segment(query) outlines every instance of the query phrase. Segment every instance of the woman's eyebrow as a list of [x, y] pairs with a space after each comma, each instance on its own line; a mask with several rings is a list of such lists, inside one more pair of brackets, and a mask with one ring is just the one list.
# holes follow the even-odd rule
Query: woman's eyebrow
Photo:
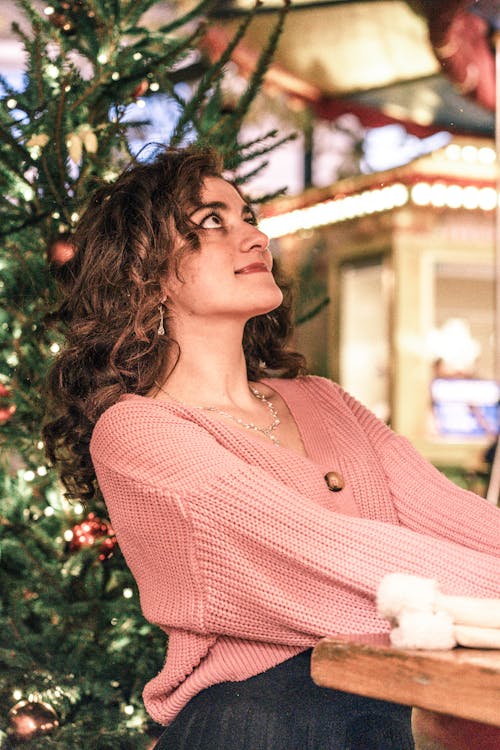
[[[189, 214], [189, 218], [196, 214], [199, 210], [214, 209], [229, 211], [229, 207], [226, 203], [219, 201], [214, 201], [212, 202], [202, 203], [195, 207], [193, 211]], [[243, 203], [241, 211], [242, 216], [248, 214], [255, 218], [256, 218], [256, 214], [249, 204]]]

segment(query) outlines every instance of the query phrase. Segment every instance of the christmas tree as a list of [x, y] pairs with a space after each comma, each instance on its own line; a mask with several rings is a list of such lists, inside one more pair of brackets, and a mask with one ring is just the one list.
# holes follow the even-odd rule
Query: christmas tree
[[64, 276], [64, 264], [71, 255], [71, 232], [94, 186], [113, 180], [131, 157], [132, 133], [147, 131], [148, 122], [138, 117], [149, 97], [159, 96], [174, 124], [169, 140], [172, 146], [195, 140], [215, 146], [223, 154], [226, 166], [245, 180], [264, 165], [259, 159], [281, 142], [275, 133], [266, 133], [257, 141], [242, 144], [237, 138], [243, 119], [259, 89], [279, 37], [286, 7], [271, 32], [257, 67], [243, 94], [228, 108], [224, 93], [224, 70], [233, 49], [244, 34], [255, 10], [249, 11], [222, 57], [213, 63], [198, 51], [213, 0], [203, 0], [189, 12], [179, 13], [174, 6], [160, 5], [166, 23], [153, 29], [143, 18], [159, 3], [149, 0], [63, 0], [39, 11], [29, 1], [19, 0], [27, 24], [12, 27], [27, 52], [24, 85], [19, 89], [0, 76], [0, 299], [0, 709], [0, 748], [125, 749], [151, 748], [159, 731], [145, 715], [141, 697], [142, 685], [160, 669], [165, 655], [164, 636], [142, 618], [134, 582], [125, 565], [102, 503], [97, 500], [87, 508], [64, 497], [54, 470], [47, 465], [40, 430], [44, 415], [44, 383], [47, 370], [63, 341], [50, 316], [56, 301], [56, 280]]

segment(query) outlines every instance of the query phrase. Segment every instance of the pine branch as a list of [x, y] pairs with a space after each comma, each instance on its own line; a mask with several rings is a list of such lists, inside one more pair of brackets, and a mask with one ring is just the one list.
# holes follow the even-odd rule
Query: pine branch
[[239, 130], [242, 121], [244, 117], [262, 84], [266, 72], [271, 62], [284, 26], [291, 2], [291, 0], [283, 0], [283, 5], [279, 12], [278, 17], [273, 30], [258, 60], [257, 66], [251, 77], [250, 81], [244, 94], [240, 99], [234, 112], [231, 116], [230, 121], [226, 124], [226, 128], [235, 131]]
[[196, 93], [186, 107], [176, 127], [171, 140], [172, 145], [176, 145], [180, 143], [185, 135], [186, 128], [192, 121], [197, 119], [196, 114], [208, 91], [213, 86], [215, 81], [220, 79], [221, 72], [229, 61], [233, 52], [246, 33], [255, 13], [257, 8], [261, 5], [262, 0], [255, 0], [253, 11], [249, 12], [240, 24], [232, 39], [218, 60], [210, 66], [197, 86]]

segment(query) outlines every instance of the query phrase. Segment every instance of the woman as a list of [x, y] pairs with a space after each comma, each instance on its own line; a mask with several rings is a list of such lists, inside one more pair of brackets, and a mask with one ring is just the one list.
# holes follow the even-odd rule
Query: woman
[[91, 498], [97, 476], [120, 546], [138, 583], [144, 615], [169, 634], [168, 656], [164, 668], [144, 688], [145, 705], [153, 718], [166, 726], [157, 750], [362, 750], [402, 750], [413, 747], [408, 708], [313, 686], [309, 676], [310, 649], [323, 635], [385, 632], [389, 628], [374, 605], [378, 584], [386, 573], [400, 571], [438, 579], [442, 592], [482, 596], [500, 596], [500, 513], [482, 499], [458, 488], [418, 456], [411, 446], [331, 381], [304, 375], [303, 358], [285, 348], [291, 329], [288, 293], [276, 283], [266, 236], [258, 228], [253, 210], [238, 190], [221, 176], [221, 166], [213, 152], [191, 149], [162, 151], [152, 163], [134, 166], [92, 200], [75, 235], [76, 254], [66, 274], [71, 278], [61, 313], [67, 325], [67, 347], [54, 366], [50, 385], [60, 416], [44, 429], [51, 460], [58, 461], [70, 495]]

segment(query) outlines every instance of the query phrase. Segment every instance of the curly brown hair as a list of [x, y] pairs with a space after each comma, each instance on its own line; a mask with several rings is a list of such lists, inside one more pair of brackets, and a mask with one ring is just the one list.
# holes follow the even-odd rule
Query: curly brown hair
[[[198, 204], [203, 181], [208, 176], [223, 176], [223, 165], [217, 153], [210, 149], [192, 146], [182, 149], [162, 148], [151, 162], [133, 162], [113, 184], [102, 187], [92, 196], [72, 238], [74, 257], [63, 267], [61, 276], [63, 300], [56, 314], [64, 329], [66, 344], [52, 366], [48, 379], [48, 419], [42, 431], [49, 461], [57, 465], [68, 497], [88, 500], [95, 495], [96, 483], [89, 447], [93, 427], [101, 414], [127, 392], [143, 395], [149, 392], [165, 370], [171, 349], [176, 344], [168, 329], [168, 313], [163, 336], [158, 333], [158, 307], [162, 299], [161, 280], [178, 271], [180, 258], [187, 252], [195, 252], [199, 246], [197, 229], [188, 218], [188, 208]], [[292, 329], [292, 303], [290, 286], [277, 270], [274, 275], [284, 294], [283, 304], [273, 312], [250, 319], [245, 326], [243, 344], [249, 379], [256, 380], [265, 376], [295, 377], [305, 372], [305, 358], [287, 348]], [[174, 251], [174, 241], [180, 234], [184, 239], [183, 249]]]

